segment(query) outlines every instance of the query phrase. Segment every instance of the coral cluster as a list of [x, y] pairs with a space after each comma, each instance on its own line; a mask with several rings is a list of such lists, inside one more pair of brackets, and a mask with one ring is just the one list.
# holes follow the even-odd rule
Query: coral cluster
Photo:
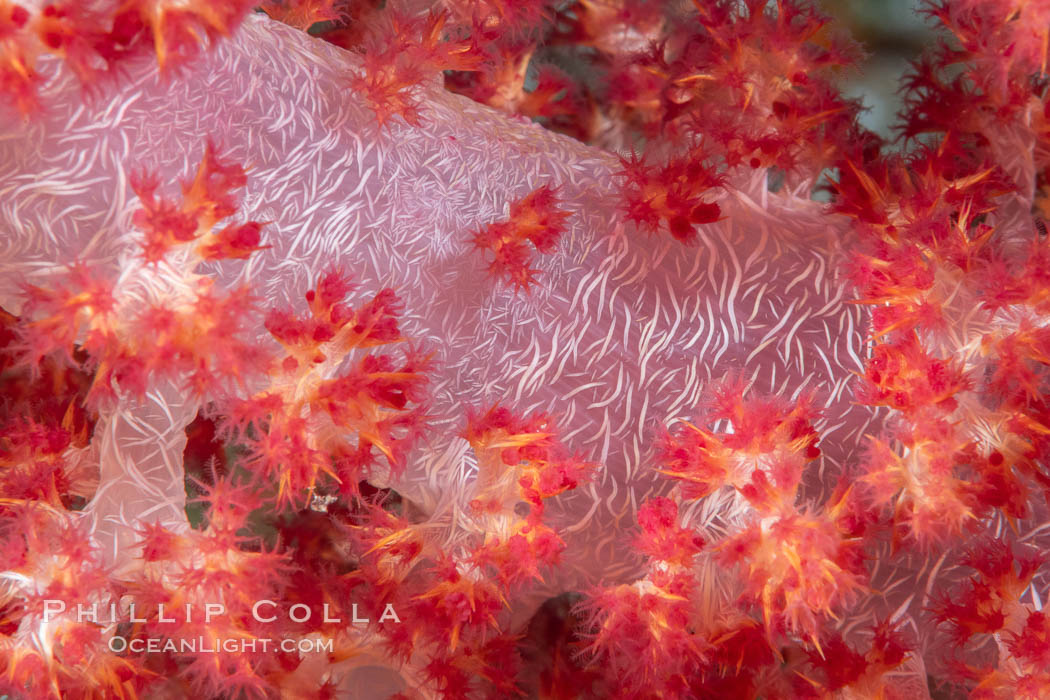
[[921, 10], [942, 34], [905, 75], [897, 142], [888, 144], [860, 124], [861, 105], [841, 92], [864, 60], [860, 48], [806, 0], [455, 0], [117, 1], [0, 3], [0, 387], [0, 693], [13, 698], [478, 698], [1043, 698], [1050, 694], [1050, 624], [1043, 610], [1050, 493], [1050, 247], [1044, 218], [1050, 210], [1049, 10], [1045, 3], [1004, 0], [928, 0]]

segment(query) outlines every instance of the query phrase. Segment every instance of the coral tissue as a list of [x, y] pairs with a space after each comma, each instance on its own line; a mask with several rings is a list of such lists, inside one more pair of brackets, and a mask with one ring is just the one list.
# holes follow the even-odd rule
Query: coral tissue
[[905, 74], [895, 144], [866, 130], [842, 90], [864, 58], [858, 45], [805, 0], [348, 1], [344, 0], [44, 2], [0, 3], [0, 693], [13, 698], [510, 698], [1045, 698], [1050, 692], [1045, 550], [1050, 486], [1050, 251], [1046, 231], [1050, 143], [1046, 75], [1050, 11], [1037, 2], [946, 0], [921, 5], [943, 35]]

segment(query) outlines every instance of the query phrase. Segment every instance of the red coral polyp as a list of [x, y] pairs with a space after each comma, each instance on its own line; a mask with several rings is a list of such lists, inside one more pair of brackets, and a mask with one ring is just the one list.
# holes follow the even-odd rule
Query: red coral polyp
[[511, 203], [507, 220], [492, 223], [474, 234], [472, 241], [475, 248], [491, 253], [493, 259], [489, 266], [489, 273], [515, 289], [527, 291], [536, 281], [538, 270], [531, 267], [535, 252], [545, 256], [553, 252], [566, 228], [566, 220], [571, 213], [560, 209], [556, 188], [545, 185], [534, 190], [524, 197]]

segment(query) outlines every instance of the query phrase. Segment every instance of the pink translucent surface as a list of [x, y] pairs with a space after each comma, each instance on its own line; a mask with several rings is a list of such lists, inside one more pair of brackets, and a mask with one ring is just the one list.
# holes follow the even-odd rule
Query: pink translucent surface
[[[138, 203], [128, 184], [129, 173], [146, 168], [173, 183], [191, 175], [210, 136], [226, 156], [251, 168], [241, 217], [268, 221], [265, 252], [209, 270], [227, 284], [250, 279], [267, 305], [303, 307], [302, 295], [320, 272], [333, 265], [352, 271], [364, 296], [391, 285], [405, 302], [404, 334], [436, 353], [429, 437], [411, 457], [405, 479], [392, 485], [437, 520], [450, 523], [471, 498], [473, 455], [460, 437], [467, 407], [502, 402], [518, 410], [552, 411], [568, 445], [602, 466], [594, 484], [554, 500], [548, 521], [562, 528], [568, 545], [565, 565], [540, 595], [582, 587], [602, 577], [627, 581], [635, 575], [628, 535], [638, 501], [670, 488], [653, 470], [651, 440], [660, 424], [692, 416], [706, 386], [732, 372], [754, 380], [753, 391], [792, 397], [811, 387], [827, 411], [820, 423], [823, 483], [832, 483], [840, 465], [852, 458], [873, 416], [851, 403], [850, 372], [861, 368], [864, 315], [841, 282], [836, 247], [845, 227], [822, 215], [820, 205], [790, 192], [769, 193], [762, 174], [719, 196], [725, 220], [699, 229], [699, 244], [687, 247], [665, 236], [648, 237], [625, 224], [618, 210], [615, 157], [446, 93], [436, 83], [423, 92], [425, 125], [418, 129], [399, 123], [380, 133], [370, 110], [347, 89], [346, 79], [356, 64], [352, 56], [282, 25], [252, 15], [236, 35], [170, 81], [159, 79], [153, 62], [133, 64], [120, 82], [87, 102], [67, 75], [50, 83], [42, 116], [28, 123], [0, 123], [0, 304], [17, 311], [16, 281], [41, 277], [77, 259], [123, 276], [135, 293], [164, 295], [166, 282], [147, 279], [138, 263], [130, 216]], [[103, 484], [87, 512], [97, 520], [97, 536], [115, 561], [126, 560], [131, 524], [150, 519], [185, 527], [181, 456], [185, 427], [198, 407], [166, 384], [140, 402], [123, 404], [103, 419], [94, 441], [102, 457]], [[548, 182], [558, 187], [572, 218], [556, 254], [540, 259], [540, 285], [529, 295], [515, 294], [486, 277], [486, 262], [468, 243], [472, 230], [506, 215], [509, 202]], [[693, 507], [693, 522], [719, 530], [738, 512], [725, 498], [711, 498]], [[259, 343], [270, 342], [259, 323]]]

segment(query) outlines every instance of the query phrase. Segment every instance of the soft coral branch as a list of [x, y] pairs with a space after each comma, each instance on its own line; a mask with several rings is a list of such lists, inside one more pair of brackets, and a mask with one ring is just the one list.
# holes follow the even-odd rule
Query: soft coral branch
[[424, 18], [414, 19], [399, 15], [392, 18], [390, 26], [383, 31], [377, 32], [365, 42], [362, 69], [350, 77], [349, 86], [356, 93], [362, 96], [374, 113], [379, 127], [385, 127], [395, 115], [413, 127], [421, 125], [422, 116], [417, 92], [421, 85], [444, 70], [470, 71], [476, 68], [480, 60], [470, 40], [444, 36], [448, 15], [441, 12], [433, 12]]
[[530, 266], [535, 253], [550, 254], [555, 250], [561, 236], [567, 228], [566, 220], [571, 214], [559, 207], [557, 188], [546, 184], [510, 204], [509, 215], [505, 221], [493, 222], [474, 234], [472, 241], [475, 248], [491, 253], [493, 258], [489, 266], [489, 273], [515, 289], [527, 291], [536, 281], [537, 271]]
[[689, 499], [704, 497], [726, 486], [733, 486], [760, 512], [776, 511], [779, 503], [793, 503], [806, 464], [819, 456], [818, 436], [811, 423], [816, 416], [811, 395], [803, 395], [793, 405], [778, 398], [745, 398], [745, 384], [739, 380], [730, 380], [714, 390], [709, 412], [703, 417], [708, 421], [728, 420], [732, 430], [716, 433], [689, 423], [683, 423], [680, 431], [663, 433], [659, 446], [662, 473], [681, 483], [683, 496]]
[[386, 288], [355, 309], [345, 299], [354, 287], [348, 276], [332, 269], [319, 276], [315, 286], [304, 295], [310, 311], [304, 315], [273, 308], [266, 317], [265, 327], [285, 351], [270, 370], [269, 387], [234, 405], [222, 426], [226, 436], [240, 434], [249, 451], [248, 465], [267, 483], [275, 485], [278, 505], [300, 504], [326, 479], [337, 483], [345, 494], [354, 494], [360, 481], [373, 473], [376, 449], [395, 474], [404, 466], [407, 452], [419, 437], [424, 416], [423, 403], [426, 398], [429, 357], [409, 346], [400, 362], [388, 354], [359, 354], [364, 350], [403, 342], [397, 319], [402, 307], [393, 291]]

